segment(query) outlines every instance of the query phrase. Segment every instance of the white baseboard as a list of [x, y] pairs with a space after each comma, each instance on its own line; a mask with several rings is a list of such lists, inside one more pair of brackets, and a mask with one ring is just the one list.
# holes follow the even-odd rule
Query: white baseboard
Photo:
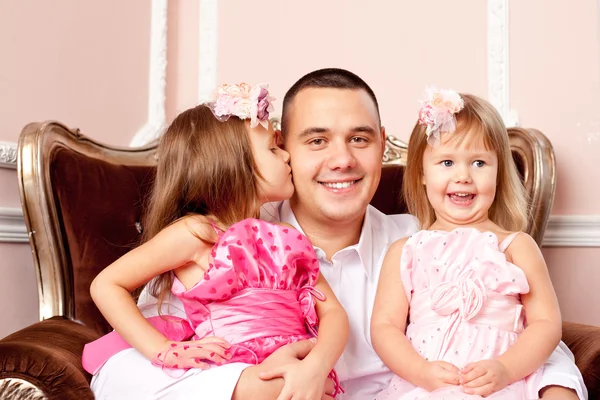
[[[544, 247], [600, 247], [600, 215], [554, 215], [550, 217], [543, 241]], [[21, 208], [12, 208], [0, 207], [0, 242], [5, 242], [28, 243], [28, 236]]]
[[28, 243], [29, 241], [26, 227], [22, 211], [20, 208], [12, 208], [0, 207], [0, 242], [19, 243]]

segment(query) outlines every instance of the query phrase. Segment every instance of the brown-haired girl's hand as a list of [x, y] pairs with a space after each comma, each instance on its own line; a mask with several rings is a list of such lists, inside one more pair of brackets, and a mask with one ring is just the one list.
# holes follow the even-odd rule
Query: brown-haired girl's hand
[[447, 361], [427, 361], [422, 369], [421, 374], [422, 380], [417, 385], [431, 392], [442, 387], [449, 386], [455, 386], [459, 384], [460, 369]]
[[494, 359], [489, 359], [471, 363], [462, 368], [461, 373], [460, 383], [463, 387], [465, 393], [478, 395], [485, 397], [505, 388], [510, 383], [509, 372], [505, 365], [499, 361]]
[[217, 365], [221, 365], [232, 356], [230, 351], [231, 345], [223, 339], [218, 337], [206, 337], [200, 340], [179, 342], [175, 341], [167, 341], [165, 346], [152, 360], [152, 364], [161, 368], [184, 369], [196, 368], [203, 369], [209, 369], [211, 365], [204, 361], [210, 361]]

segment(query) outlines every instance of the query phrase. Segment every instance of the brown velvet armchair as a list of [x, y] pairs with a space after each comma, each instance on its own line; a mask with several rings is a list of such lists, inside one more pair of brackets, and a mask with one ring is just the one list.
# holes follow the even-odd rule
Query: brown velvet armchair
[[[84, 344], [109, 331], [110, 327], [92, 302], [89, 292], [90, 283], [99, 271], [136, 245], [141, 230], [140, 216], [153, 179], [156, 147], [152, 145], [142, 148], [115, 148], [98, 143], [56, 122], [33, 123], [25, 127], [19, 139], [18, 176], [23, 209], [38, 280], [40, 321], [0, 340], [0, 399], [94, 399], [89, 384], [91, 376], [82, 369], [81, 356]], [[527, 231], [541, 243], [554, 196], [555, 184], [555, 168], [553, 151], [549, 142], [539, 131], [514, 128], [509, 130], [513, 154], [530, 197], [532, 217]], [[575, 354], [576, 361], [583, 374], [591, 399], [600, 398], [600, 328], [564, 322], [563, 339]], [[372, 203], [385, 213], [402, 213], [407, 211], [399, 196], [406, 155], [406, 144], [390, 137], [387, 142], [382, 179]]]

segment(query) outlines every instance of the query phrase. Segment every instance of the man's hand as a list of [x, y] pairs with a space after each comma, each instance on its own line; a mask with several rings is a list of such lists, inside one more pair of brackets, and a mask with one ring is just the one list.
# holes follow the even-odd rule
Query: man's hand
[[463, 387], [464, 393], [478, 395], [485, 397], [505, 388], [510, 383], [509, 378], [509, 373], [505, 365], [497, 360], [490, 359], [468, 364], [461, 371], [460, 383]]
[[325, 385], [327, 381], [328, 371], [323, 371], [319, 365], [309, 364], [308, 360], [300, 362], [290, 363], [260, 374], [260, 379], [268, 380], [278, 378], [283, 378], [285, 382], [282, 391], [276, 400], [289, 400], [293, 399], [314, 400], [321, 400], [325, 393]]
[[[249, 367], [244, 370], [237, 384], [232, 396], [232, 400], [275, 400], [279, 396], [284, 385], [284, 379], [280, 378], [276, 378], [268, 380], [261, 380], [260, 374], [280, 367], [286, 365], [298, 363], [311, 351], [314, 346], [315, 342], [311, 340], [305, 340], [283, 346], [274, 352], [259, 365]], [[326, 393], [333, 393], [334, 390], [332, 381], [328, 380], [325, 387]], [[331, 396], [323, 396], [322, 400], [332, 400]]]
[[444, 361], [427, 361], [424, 365], [420, 374], [421, 378], [417, 385], [431, 392], [442, 387], [449, 386], [454, 386], [459, 384], [459, 380], [460, 372], [459, 368], [452, 364]]

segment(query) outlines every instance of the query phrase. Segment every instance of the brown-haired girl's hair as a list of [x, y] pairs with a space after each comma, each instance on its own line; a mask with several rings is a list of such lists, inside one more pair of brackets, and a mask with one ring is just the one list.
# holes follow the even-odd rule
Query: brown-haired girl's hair
[[[468, 143], [472, 140], [482, 136], [484, 144], [487, 150], [495, 151], [498, 158], [498, 170], [496, 195], [489, 211], [489, 218], [500, 227], [509, 231], [521, 231], [527, 227], [528, 215], [528, 209], [524, 188], [511, 153], [507, 130], [497, 110], [488, 102], [476, 96], [468, 94], [460, 94], [464, 101], [464, 108], [456, 115], [457, 127], [450, 140], [456, 140], [460, 145], [464, 140]], [[407, 165], [403, 181], [403, 195], [410, 213], [417, 217], [422, 229], [428, 229], [435, 221], [435, 213], [427, 198], [425, 187], [422, 182], [423, 172], [423, 155], [427, 147], [426, 127], [416, 122], [410, 137], [408, 148]]]
[[[261, 177], [255, 162], [245, 122], [232, 115], [226, 122], [219, 122], [208, 107], [200, 105], [185, 111], [175, 118], [161, 139], [157, 149], [158, 161], [155, 179], [143, 222], [143, 233], [142, 242], [148, 241], [166, 227], [181, 218], [192, 214], [209, 215], [226, 227], [245, 218], [256, 215], [259, 203], [258, 181]], [[160, 275], [149, 283], [150, 292], [159, 299], [159, 309], [172, 284], [172, 275], [170, 271]], [[215, 238], [198, 238], [211, 243]]]

